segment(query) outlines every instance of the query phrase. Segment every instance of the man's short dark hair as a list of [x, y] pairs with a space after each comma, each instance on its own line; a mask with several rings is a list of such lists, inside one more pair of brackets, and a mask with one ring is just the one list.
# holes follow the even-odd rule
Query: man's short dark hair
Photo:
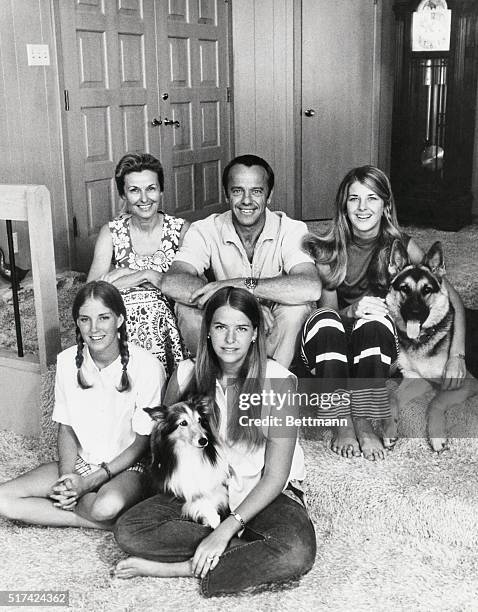
[[149, 170], [157, 174], [158, 182], [161, 192], [164, 192], [164, 175], [162, 166], [159, 160], [153, 156], [147, 153], [128, 153], [122, 157], [118, 163], [115, 170], [115, 179], [118, 192], [121, 197], [124, 197], [124, 190], [125, 176], [132, 172], [141, 172], [144, 170]]
[[222, 176], [222, 182], [225, 193], [227, 194], [228, 181], [230, 172], [233, 166], [238, 165], [245, 165], [246, 167], [259, 166], [265, 169], [267, 175], [268, 191], [267, 197], [269, 197], [274, 187], [274, 172], [268, 163], [263, 158], [250, 154], [239, 156], [230, 161], [228, 165], [224, 169]]

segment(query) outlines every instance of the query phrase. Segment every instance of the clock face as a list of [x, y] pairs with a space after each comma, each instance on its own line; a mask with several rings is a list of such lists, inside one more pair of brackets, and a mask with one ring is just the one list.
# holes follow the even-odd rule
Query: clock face
[[424, 0], [413, 14], [412, 19], [412, 51], [449, 51], [450, 45], [451, 17], [451, 10], [447, 9], [446, 1], [442, 0]]

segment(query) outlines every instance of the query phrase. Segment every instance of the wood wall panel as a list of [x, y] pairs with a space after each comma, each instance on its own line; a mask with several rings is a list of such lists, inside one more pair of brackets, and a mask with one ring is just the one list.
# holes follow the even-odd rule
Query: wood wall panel
[[382, 70], [378, 80], [377, 86], [379, 90], [379, 103], [380, 107], [379, 111], [378, 142], [378, 166], [388, 174], [390, 171], [390, 160], [391, 140], [394, 76], [395, 52], [395, 19], [391, 2], [382, 2], [382, 9], [381, 40], [381, 60]]
[[113, 179], [102, 179], [95, 181], [88, 181], [86, 184], [86, 198], [88, 214], [88, 231], [89, 235], [97, 234], [103, 225], [111, 220], [115, 214], [115, 208]]
[[78, 68], [80, 76], [80, 87], [87, 88], [106, 87], [107, 71], [107, 67], [105, 63], [106, 55], [105, 43], [106, 43], [105, 37], [103, 32], [87, 31], [80, 31], [77, 38], [79, 67]]
[[133, 15], [137, 18], [142, 18], [141, 9], [141, 0], [119, 0], [118, 6], [120, 13], [129, 16]]
[[201, 113], [201, 147], [219, 146], [219, 114], [220, 110], [218, 101], [214, 101], [208, 102], [204, 101], [200, 103]]
[[169, 18], [178, 21], [187, 22], [187, 4], [190, 0], [169, 0], [168, 9]]
[[78, 7], [87, 9], [88, 10], [95, 9], [95, 12], [99, 12], [103, 13], [104, 12], [103, 7], [104, 0], [77, 0], [76, 4], [77, 4]]
[[219, 77], [218, 54], [218, 44], [216, 40], [199, 40], [200, 68], [200, 82], [201, 86], [210, 87], [218, 87]]
[[120, 34], [119, 38], [120, 50], [121, 74], [121, 85], [124, 87], [145, 87], [144, 51], [143, 36], [136, 34]]
[[[50, 2], [43, 0], [0, 0], [0, 70], [3, 76], [0, 80], [0, 154], [2, 161], [0, 172], [0, 183], [16, 183], [45, 184], [51, 193], [56, 263], [57, 267], [64, 268], [69, 265], [68, 248], [69, 240], [66, 217], [66, 201], [61, 150], [62, 142], [60, 123], [60, 100], [55, 43]], [[26, 48], [28, 43], [49, 45], [51, 66], [28, 66]], [[16, 262], [22, 267], [30, 267], [28, 232], [24, 223], [14, 223], [14, 230], [18, 231], [19, 251]], [[0, 224], [0, 246], [6, 247], [4, 224]]]
[[147, 140], [148, 136], [148, 125], [146, 109], [144, 105], [124, 105], [120, 107], [123, 117], [124, 151], [135, 152], [141, 153], [145, 151], [149, 150], [149, 144]]
[[89, 162], [100, 161], [106, 161], [110, 159], [111, 146], [109, 129], [110, 121], [108, 107], [90, 107], [82, 109], [85, 141], [85, 160]]
[[[173, 170], [173, 175], [174, 187], [173, 192], [177, 198], [174, 204], [176, 214], [186, 213], [195, 209], [195, 179], [194, 164], [188, 164], [181, 166], [175, 166]], [[181, 201], [189, 204], [187, 206], [181, 205]]]
[[212, 205], [220, 199], [220, 190], [222, 189], [219, 162], [217, 161], [211, 161], [201, 164], [202, 174], [203, 194], [203, 198], [206, 205]]
[[174, 87], [188, 87], [190, 84], [190, 60], [191, 62], [190, 53], [189, 40], [185, 38], [175, 37], [170, 37], [169, 39], [171, 63], [170, 64], [170, 68], [171, 72], [170, 79]]
[[217, 0], [199, 0], [199, 16], [198, 22], [202, 24], [217, 25]]
[[[474, 221], [477, 222], [478, 220], [478, 121], [475, 120], [475, 128], [474, 135], [475, 133], [474, 146], [473, 173], [472, 176], [472, 192], [473, 198], [472, 213]], [[477, 90], [477, 98], [476, 107], [478, 110], [478, 87]]]
[[180, 125], [179, 127], [172, 127], [173, 142], [173, 146], [176, 151], [188, 151], [192, 149], [192, 134], [193, 128], [192, 123], [191, 102], [181, 102], [179, 103], [172, 103], [170, 106], [172, 113], [172, 120], [179, 121]]
[[291, 215], [295, 215], [294, 134], [294, 4], [297, 0], [242, 0], [233, 2], [232, 9], [234, 112], [236, 154], [255, 153], [265, 158], [273, 168], [276, 178], [272, 208], [284, 210]]

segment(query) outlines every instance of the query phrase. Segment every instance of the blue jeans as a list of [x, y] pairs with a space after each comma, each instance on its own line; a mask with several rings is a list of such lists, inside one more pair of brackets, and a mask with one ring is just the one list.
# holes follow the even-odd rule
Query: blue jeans
[[[310, 570], [315, 560], [316, 540], [313, 526], [304, 507], [284, 494], [280, 494], [275, 500], [248, 522], [239, 545], [226, 548], [218, 564], [201, 582], [202, 593], [205, 597], [236, 593], [248, 588], [294, 579]], [[159, 494], [141, 502], [127, 511], [118, 520], [115, 529], [115, 537], [118, 544], [126, 553], [151, 560], [168, 563], [186, 561], [191, 558], [200, 542], [211, 532], [210, 528], [181, 517], [182, 501], [165, 494]]]

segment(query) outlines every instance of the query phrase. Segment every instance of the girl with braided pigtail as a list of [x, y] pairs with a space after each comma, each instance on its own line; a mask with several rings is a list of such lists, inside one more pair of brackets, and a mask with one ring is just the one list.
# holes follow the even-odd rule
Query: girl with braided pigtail
[[110, 529], [119, 514], [143, 498], [143, 470], [141, 458], [148, 449], [152, 420], [142, 409], [159, 404], [166, 377], [164, 368], [157, 359], [144, 349], [127, 342], [126, 311], [120, 292], [112, 285], [103, 281], [94, 281], [83, 286], [75, 297], [72, 312], [76, 327], [77, 344], [58, 355], [55, 388], [55, 405], [52, 417], [58, 424], [58, 461], [47, 463], [15, 479], [0, 485], [0, 515], [10, 519], [51, 526], [73, 526]]
[[130, 388], [129, 379], [127, 373], [127, 368], [129, 360], [129, 351], [127, 337], [126, 327], [126, 323], [124, 321], [120, 328], [119, 333], [120, 352], [120, 356], [122, 367], [122, 373], [119, 391], [123, 392]]
[[77, 350], [75, 361], [77, 369], [77, 381], [79, 386], [83, 389], [91, 388], [89, 387], [91, 386], [87, 384], [84, 379], [81, 372], [81, 368], [83, 363], [83, 354], [84, 344], [82, 336], [80, 330], [77, 328], [76, 332]]

